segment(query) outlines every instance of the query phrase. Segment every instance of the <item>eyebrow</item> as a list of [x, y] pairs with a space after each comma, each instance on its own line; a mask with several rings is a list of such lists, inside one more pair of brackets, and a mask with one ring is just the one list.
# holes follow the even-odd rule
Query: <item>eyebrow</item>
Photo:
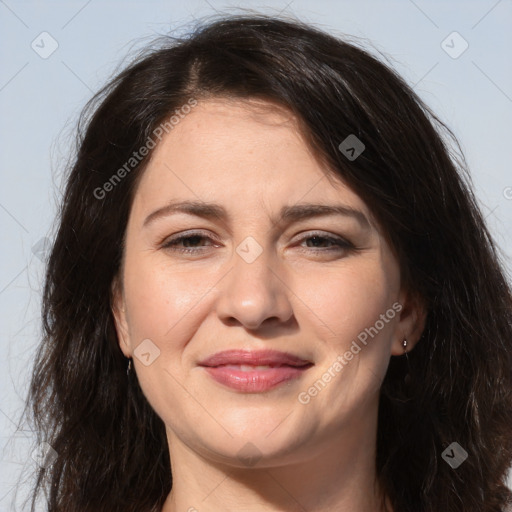
[[[338, 204], [321, 204], [303, 203], [294, 205], [282, 207], [279, 216], [278, 221], [283, 222], [292, 222], [320, 216], [332, 216], [336, 215], [354, 218], [364, 228], [368, 229], [372, 226], [365, 214], [359, 210], [353, 208], [346, 205]], [[178, 213], [183, 213], [196, 216], [210, 220], [220, 220], [224, 222], [228, 222], [229, 216], [225, 208], [218, 204], [206, 202], [186, 200], [187, 201], [172, 202], [154, 211], [147, 216], [143, 223], [144, 228], [158, 219]]]

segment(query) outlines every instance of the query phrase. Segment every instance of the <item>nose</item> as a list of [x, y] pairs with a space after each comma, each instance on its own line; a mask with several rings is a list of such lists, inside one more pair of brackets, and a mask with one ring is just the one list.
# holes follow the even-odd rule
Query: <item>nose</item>
[[263, 248], [263, 252], [253, 261], [246, 260], [235, 251], [233, 255], [233, 266], [226, 276], [218, 285], [220, 292], [217, 303], [217, 313], [220, 319], [229, 325], [241, 324], [248, 329], [255, 330], [267, 325], [278, 325], [288, 322], [293, 314], [292, 304], [289, 299], [292, 293], [288, 286], [272, 252]]

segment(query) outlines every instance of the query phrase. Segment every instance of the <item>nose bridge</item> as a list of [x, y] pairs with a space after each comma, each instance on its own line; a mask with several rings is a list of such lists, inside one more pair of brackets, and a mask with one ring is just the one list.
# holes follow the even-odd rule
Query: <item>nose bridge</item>
[[248, 236], [237, 246], [233, 255], [232, 269], [224, 281], [222, 291], [218, 303], [218, 313], [221, 318], [231, 321], [236, 320], [247, 327], [254, 329], [269, 318], [278, 319], [284, 322], [288, 320], [292, 313], [286, 286], [280, 273], [274, 251], [270, 248], [263, 247], [254, 237]]

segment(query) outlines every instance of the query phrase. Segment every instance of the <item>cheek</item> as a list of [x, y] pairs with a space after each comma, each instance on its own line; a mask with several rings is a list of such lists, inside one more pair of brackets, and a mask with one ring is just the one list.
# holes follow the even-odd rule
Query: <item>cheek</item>
[[397, 296], [397, 284], [393, 270], [376, 265], [368, 265], [357, 270], [333, 273], [322, 277], [308, 276], [317, 285], [308, 288], [304, 279], [300, 296], [312, 311], [303, 310], [310, 320], [312, 336], [322, 345], [318, 368], [311, 380], [302, 391], [301, 400], [310, 400], [307, 410], [308, 417], [312, 420], [318, 414], [336, 430], [340, 425], [358, 411], [366, 411], [364, 404], [376, 397], [387, 369], [397, 318], [396, 313], [392, 306]]
[[[297, 284], [297, 295], [301, 300], [312, 311], [307, 314], [317, 331], [318, 336], [328, 341], [328, 349], [340, 351], [351, 344], [352, 340], [357, 338], [360, 333], [374, 325], [379, 319], [392, 305], [396, 293], [397, 285], [393, 270], [369, 261], [355, 268], [346, 268], [317, 275], [312, 274], [301, 279]], [[390, 332], [393, 322], [390, 321], [383, 326], [379, 325], [382, 335]]]
[[134, 337], [153, 338], [163, 343], [166, 338], [170, 337], [177, 340], [176, 333], [188, 322], [185, 320], [192, 318], [194, 309], [201, 300], [207, 290], [211, 288], [214, 283], [209, 283], [209, 277], [203, 273], [185, 272], [170, 268], [161, 264], [152, 264], [150, 257], [145, 261], [133, 261], [132, 266], [127, 262], [127, 271], [125, 275], [125, 286], [128, 310], [130, 311], [130, 331]]
[[151, 361], [149, 365], [145, 365], [142, 359], [135, 361], [137, 377], [143, 392], [155, 411], [164, 415], [180, 405], [188, 396], [180, 384], [186, 377], [182, 367], [185, 348], [196, 331], [201, 321], [200, 315], [204, 312], [205, 294], [215, 283], [212, 277], [200, 272], [180, 271], [146, 256], [136, 259], [126, 260], [125, 291], [129, 316], [128, 320], [131, 345], [137, 359], [137, 352], [142, 352], [141, 348], [150, 340], [158, 349], [149, 346]]

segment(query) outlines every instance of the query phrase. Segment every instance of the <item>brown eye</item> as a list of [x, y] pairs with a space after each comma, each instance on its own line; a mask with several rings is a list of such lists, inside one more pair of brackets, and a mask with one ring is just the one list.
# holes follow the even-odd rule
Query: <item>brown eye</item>
[[207, 236], [200, 232], [196, 232], [192, 233], [189, 233], [185, 235], [180, 235], [170, 239], [162, 245], [162, 248], [185, 253], [197, 253], [204, 252], [204, 247], [203, 241], [207, 240], [211, 242], [216, 242], [213, 238]]
[[356, 248], [351, 243], [342, 238], [334, 237], [321, 234], [313, 234], [309, 236], [302, 239], [302, 242], [312, 241], [312, 245], [308, 245], [307, 249], [319, 249], [321, 252], [347, 250]]

